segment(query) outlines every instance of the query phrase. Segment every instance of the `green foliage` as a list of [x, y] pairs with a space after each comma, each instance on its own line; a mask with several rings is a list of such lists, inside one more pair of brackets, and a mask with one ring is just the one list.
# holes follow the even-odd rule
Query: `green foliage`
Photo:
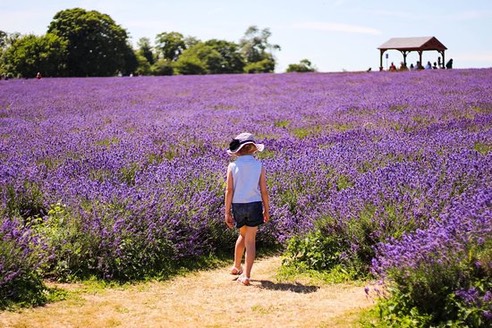
[[286, 72], [314, 72], [317, 70], [316, 69], [308, 59], [303, 59], [297, 64], [289, 64], [288, 68], [287, 68]]
[[134, 162], [127, 166], [122, 168], [120, 171], [120, 179], [125, 183], [128, 185], [135, 185], [135, 182], [136, 176], [138, 172], [141, 168], [140, 169], [140, 164], [136, 162]]
[[44, 200], [44, 197], [42, 192], [40, 186], [35, 183], [26, 180], [21, 187], [15, 187], [11, 185], [7, 185], [6, 190], [6, 215], [9, 217], [21, 217], [26, 221], [33, 217], [38, 217], [44, 215], [46, 212], [43, 204]]
[[175, 66], [179, 74], [188, 75], [199, 75], [206, 74], [207, 72], [207, 67], [206, 67], [204, 62], [203, 62], [197, 57], [191, 57], [185, 56], [184, 58], [180, 58], [180, 59], [176, 64]]
[[137, 53], [137, 55], [141, 56], [147, 61], [149, 65], [153, 65], [155, 62], [155, 57], [153, 52], [153, 48], [149, 39], [147, 38], [140, 38], [137, 44], [138, 48]]
[[337, 179], [336, 186], [338, 191], [353, 187], [353, 182], [351, 181], [349, 176], [342, 174], [340, 174]]
[[65, 40], [67, 44], [68, 56], [66, 66], [68, 76], [112, 76], [120, 72], [128, 71], [128, 65], [130, 60], [134, 60], [134, 56], [133, 51], [127, 42], [128, 38], [127, 32], [120, 26], [116, 24], [110, 16], [96, 11], [88, 11], [78, 8], [59, 11], [54, 17], [48, 28], [48, 32], [56, 35]]
[[350, 247], [350, 242], [346, 235], [346, 232], [342, 231], [334, 219], [329, 216], [317, 222], [314, 230], [306, 234], [293, 237], [288, 241], [286, 250], [284, 254], [283, 271], [295, 270], [297, 272], [306, 272], [312, 276], [320, 276], [324, 280], [335, 282], [345, 281], [359, 278], [365, 276], [365, 271], [360, 271], [359, 266], [352, 263], [347, 258], [346, 250]]
[[159, 59], [151, 68], [151, 70], [153, 75], [162, 76], [173, 75], [174, 73], [175, 67], [174, 63], [168, 60], [164, 59]]
[[492, 143], [490, 142], [476, 142], [474, 145], [474, 149], [478, 152], [483, 155], [486, 155], [492, 152]]
[[298, 236], [294, 237], [289, 240], [285, 254], [286, 258], [284, 261], [284, 265], [298, 266], [302, 266], [308, 269], [317, 270], [330, 270], [337, 264], [340, 262], [340, 256], [346, 246], [344, 242], [335, 235], [329, 235], [325, 234], [320, 230], [318, 229], [303, 236]]
[[205, 45], [209, 46], [219, 54], [218, 60], [212, 65], [208, 65], [209, 72], [213, 74], [234, 73], [243, 73], [244, 68], [245, 64], [242, 56], [236, 43], [230, 42], [223, 40], [219, 40], [213, 39], [205, 42]]
[[153, 74], [152, 73], [152, 69], [151, 65], [146, 58], [142, 55], [138, 53], [136, 53], [137, 67], [135, 71], [135, 74], [139, 76], [144, 76]]
[[274, 126], [280, 128], [288, 128], [291, 123], [291, 121], [286, 119], [282, 120], [281, 120], [274, 122]]
[[280, 50], [280, 46], [268, 43], [271, 33], [268, 28], [261, 30], [254, 26], [250, 26], [239, 43], [213, 39], [203, 42], [192, 36], [185, 37], [179, 32], [163, 32], [156, 35], [154, 47], [148, 38], [141, 38], [137, 44], [137, 49], [133, 50], [129, 43], [126, 30], [114, 22], [110, 16], [93, 10], [89, 11], [79, 8], [61, 10], [54, 17], [48, 28], [47, 34], [40, 37], [32, 35], [22, 37], [18, 34], [0, 33], [0, 74], [4, 76], [35, 76], [38, 71], [43, 76], [109, 76], [134, 74], [139, 75], [210, 74], [253, 73], [270, 73], [274, 71], [276, 62], [272, 51]]
[[44, 242], [50, 255], [49, 259], [43, 268], [43, 272], [44, 276], [58, 279], [64, 281], [73, 279], [82, 270], [84, 253], [88, 248], [87, 235], [82, 232], [78, 221], [73, 217], [69, 213], [66, 206], [60, 203], [51, 206], [48, 211], [48, 215], [43, 218], [38, 217], [31, 221], [32, 228]]
[[[268, 28], [261, 30], [256, 26], [249, 26], [239, 44], [241, 53], [242, 53], [245, 60], [248, 65], [259, 62], [263, 62], [265, 63], [261, 66], [265, 68], [271, 65], [266, 65], [265, 60], [273, 61], [273, 65], [272, 72], [275, 65], [272, 54], [273, 50], [280, 50], [280, 46], [275, 44], [270, 44], [268, 40], [272, 34]], [[263, 70], [259, 71], [254, 71], [245, 69], [245, 71], [249, 73], [258, 72], [264, 72]]]
[[[0, 270], [0, 309], [2, 309], [16, 305], [21, 306], [27, 306], [40, 305], [46, 303], [46, 287], [43, 282], [40, 274], [38, 268], [43, 257], [39, 245], [29, 232], [26, 229], [18, 239], [13, 238], [14, 233], [12, 231], [7, 233], [0, 231], [0, 262], [2, 266]], [[22, 224], [14, 220], [11, 224], [11, 229], [14, 230], [22, 229]]]
[[177, 32], [164, 32], [157, 35], [155, 40], [156, 48], [158, 52], [164, 59], [172, 62], [178, 60], [181, 55], [186, 49], [186, 45], [184, 37], [181, 33]]
[[49, 33], [43, 36], [28, 35], [20, 37], [5, 51], [4, 58], [5, 64], [11, 71], [24, 77], [35, 77], [38, 71], [44, 76], [63, 76], [65, 72], [65, 66], [67, 55], [67, 42], [63, 39], [53, 34]]
[[[379, 243], [392, 237], [397, 238], [404, 232], [415, 228], [410, 220], [403, 220], [404, 212], [398, 204], [389, 203], [381, 205], [386, 209], [376, 214], [376, 207], [372, 204], [367, 204], [352, 218], [341, 220], [334, 217], [328, 217], [322, 218], [317, 221], [313, 230], [305, 235], [294, 237], [288, 242], [285, 264], [303, 268], [310, 270], [333, 272], [335, 270], [355, 279], [369, 277], [371, 262], [375, 255], [374, 247]], [[281, 199], [291, 206], [290, 210], [294, 213], [297, 200], [295, 193], [290, 193], [287, 189]], [[347, 180], [343, 175], [339, 175], [335, 186], [339, 191], [351, 186], [351, 182]], [[385, 230], [381, 231], [380, 223], [385, 226]]]
[[265, 59], [255, 62], [249, 63], [244, 67], [244, 71], [247, 73], [270, 73], [274, 71], [275, 67], [275, 61], [271, 58], [265, 58]]
[[220, 53], [211, 46], [201, 42], [199, 42], [183, 52], [177, 61], [175, 66], [180, 74], [189, 75], [193, 74], [196, 75], [200, 74], [217, 73], [220, 69], [222, 60]]
[[237, 45], [234, 43], [222, 40], [217, 40], [213, 39], [206, 42], [196, 42], [191, 46], [182, 52], [182, 53], [176, 61], [175, 66], [177, 70], [180, 74], [213, 74], [236, 73], [243, 73], [244, 61], [239, 53]]
[[[18, 279], [13, 280], [11, 283], [1, 286], [0, 291], [0, 310], [13, 307], [22, 307], [37, 306], [45, 304], [47, 301], [46, 293], [47, 289], [40, 275], [35, 272], [30, 272], [30, 268], [28, 267], [23, 269], [22, 275], [21, 273]], [[16, 265], [21, 264], [17, 259], [16, 261]], [[1, 249], [5, 247], [5, 245], [1, 245]], [[0, 244], [4, 243], [0, 239]]]
[[490, 315], [492, 308], [492, 241], [490, 238], [486, 243], [480, 246], [471, 246], [467, 254], [456, 254], [455, 249], [449, 249], [447, 256], [441, 255], [439, 259], [430, 259], [421, 263], [417, 268], [395, 268], [389, 272], [389, 291], [378, 305], [380, 320], [389, 327], [427, 327], [431, 326], [448, 327], [488, 327], [492, 322]]

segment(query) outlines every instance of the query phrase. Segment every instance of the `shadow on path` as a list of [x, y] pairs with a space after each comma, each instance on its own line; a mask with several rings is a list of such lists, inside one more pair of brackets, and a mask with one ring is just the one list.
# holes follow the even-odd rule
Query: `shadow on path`
[[308, 286], [295, 282], [297, 283], [274, 283], [270, 281], [266, 280], [251, 280], [254, 281], [260, 282], [261, 286], [257, 286], [262, 289], [274, 290], [283, 291], [287, 291], [297, 293], [312, 293], [317, 291], [321, 287], [317, 286]]

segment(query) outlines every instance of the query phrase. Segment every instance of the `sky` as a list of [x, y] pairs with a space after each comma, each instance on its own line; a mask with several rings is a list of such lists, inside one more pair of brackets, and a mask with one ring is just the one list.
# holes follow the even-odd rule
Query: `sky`
[[[273, 52], [277, 61], [276, 72], [284, 72], [289, 65], [308, 59], [319, 72], [361, 71], [369, 69], [378, 70], [381, 55], [377, 48], [391, 38], [434, 36], [449, 49], [445, 52], [446, 60], [453, 58], [453, 68], [492, 68], [492, 0], [415, 0], [411, 1], [365, 0], [142, 0], [43, 0], [0, 0], [0, 30], [11, 33], [43, 35], [56, 13], [62, 10], [76, 8], [95, 10], [108, 15], [130, 35], [130, 41], [135, 45], [140, 38], [145, 37], [153, 42], [157, 34], [164, 32], [176, 32], [203, 40], [216, 39], [238, 42], [250, 26], [254, 25], [261, 29], [267, 28], [271, 31], [270, 43], [279, 45], [282, 50]], [[403, 58], [398, 50], [387, 51], [388, 59], [383, 58], [384, 69], [393, 61], [398, 67]], [[423, 63], [437, 61], [438, 51], [425, 51], [423, 55]], [[407, 64], [414, 63], [418, 60], [418, 54], [412, 51], [407, 58]]]

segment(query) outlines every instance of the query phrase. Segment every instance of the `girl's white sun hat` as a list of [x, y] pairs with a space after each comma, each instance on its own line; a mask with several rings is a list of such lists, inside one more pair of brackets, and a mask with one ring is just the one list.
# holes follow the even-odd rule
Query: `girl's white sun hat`
[[264, 150], [264, 144], [259, 143], [255, 143], [254, 136], [250, 133], [245, 132], [240, 134], [235, 137], [229, 145], [229, 150], [228, 148], [227, 153], [230, 155], [236, 154], [244, 145], [249, 144], [254, 144], [256, 148], [260, 152]]

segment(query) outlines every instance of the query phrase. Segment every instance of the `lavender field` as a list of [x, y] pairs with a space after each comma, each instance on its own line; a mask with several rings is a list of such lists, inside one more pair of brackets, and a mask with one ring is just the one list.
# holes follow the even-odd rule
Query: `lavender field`
[[[3, 240], [0, 256], [0, 288], [8, 286], [26, 271], [19, 259], [53, 277], [96, 275], [103, 278], [136, 279], [144, 275], [163, 271], [177, 261], [191, 260], [232, 248], [235, 236], [223, 224], [223, 195], [226, 169], [229, 158], [225, 151], [232, 137], [244, 130], [253, 133], [267, 148], [259, 155], [266, 167], [272, 205], [272, 221], [262, 227], [258, 237], [264, 247], [285, 246], [291, 238], [317, 230], [335, 237], [333, 252], [324, 249], [325, 260], [340, 263], [364, 263], [357, 268], [384, 277], [395, 268], [414, 268], [421, 263], [453, 261], [452, 257], [468, 256], [471, 247], [482, 249], [491, 245], [492, 219], [492, 69], [403, 72], [285, 74], [19, 80], [0, 81], [0, 236]], [[478, 297], [487, 299], [489, 290], [481, 290]], [[305, 254], [296, 254], [300, 260], [310, 261]]]

